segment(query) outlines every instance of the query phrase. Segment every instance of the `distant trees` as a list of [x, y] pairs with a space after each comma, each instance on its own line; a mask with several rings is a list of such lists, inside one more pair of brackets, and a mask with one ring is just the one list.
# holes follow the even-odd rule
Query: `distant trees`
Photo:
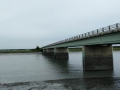
[[42, 48], [41, 48], [38, 46], [36, 46], [36, 51], [38, 51], [42, 52], [43, 51]]
[[39, 45], [38, 47], [37, 45], [36, 50], [40, 50]]
[[42, 52], [43, 51], [42, 48], [41, 48], [38, 46], [35, 47], [37, 48], [31, 49], [31, 51], [36, 52]]

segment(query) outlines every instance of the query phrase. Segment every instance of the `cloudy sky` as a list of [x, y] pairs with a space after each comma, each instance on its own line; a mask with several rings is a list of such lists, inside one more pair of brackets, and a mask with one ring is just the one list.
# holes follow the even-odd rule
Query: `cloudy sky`
[[68, 38], [74, 36], [93, 30], [106, 26], [120, 22], [120, 0], [0, 0], [0, 49], [9, 49], [34, 48], [37, 46], [41, 47], [48, 44]]

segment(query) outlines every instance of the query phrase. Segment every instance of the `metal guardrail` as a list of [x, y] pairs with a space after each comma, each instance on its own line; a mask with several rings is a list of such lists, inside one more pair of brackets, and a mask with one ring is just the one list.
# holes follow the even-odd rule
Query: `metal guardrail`
[[82, 39], [90, 37], [92, 37], [105, 34], [113, 32], [120, 31], [120, 23], [118, 23], [105, 27], [95, 30], [82, 34], [76, 36], [70, 37], [72, 38], [67, 38], [67, 39], [56, 42], [45, 46], [43, 47], [47, 47], [50, 46], [64, 43], [69, 42], [70, 42]]

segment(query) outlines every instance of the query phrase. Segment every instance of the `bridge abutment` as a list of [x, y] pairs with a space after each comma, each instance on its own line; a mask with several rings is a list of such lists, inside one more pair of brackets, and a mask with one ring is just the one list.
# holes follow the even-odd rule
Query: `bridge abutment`
[[63, 47], [61, 48], [54, 48], [54, 50], [55, 58], [58, 59], [60, 58], [67, 59], [69, 58], [68, 52], [68, 48], [67, 47]]
[[112, 70], [113, 68], [113, 56], [112, 51], [113, 53], [112, 49], [112, 45], [110, 44], [108, 45], [97, 45], [87, 46], [83, 46], [82, 50], [83, 54], [83, 70]]

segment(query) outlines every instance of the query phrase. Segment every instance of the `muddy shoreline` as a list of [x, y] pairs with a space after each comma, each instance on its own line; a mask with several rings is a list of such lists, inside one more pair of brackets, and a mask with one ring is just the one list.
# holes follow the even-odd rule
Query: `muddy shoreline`
[[81, 78], [68, 79], [52, 80], [45, 81], [25, 82], [16, 83], [2, 84], [1, 82], [0, 86], [0, 90], [2, 89], [3, 90], [17, 90], [15, 89], [20, 90], [35, 90], [33, 89], [38, 90], [62, 90], [60, 89], [65, 90], [120, 90], [120, 78], [116, 78], [106, 77], [104, 78], [89, 78], [79, 79]]

